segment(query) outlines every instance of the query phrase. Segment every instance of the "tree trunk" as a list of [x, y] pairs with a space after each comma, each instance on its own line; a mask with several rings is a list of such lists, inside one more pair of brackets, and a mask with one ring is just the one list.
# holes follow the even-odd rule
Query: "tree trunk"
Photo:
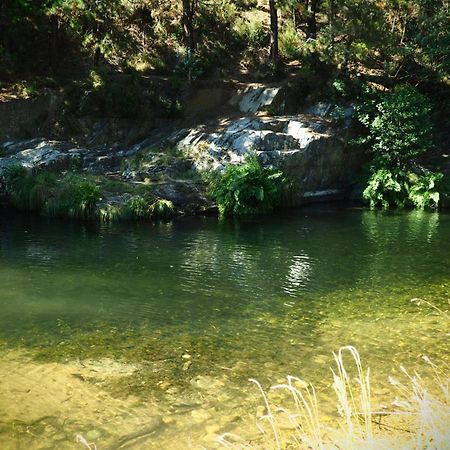
[[330, 0], [329, 5], [329, 22], [334, 34], [334, 29], [336, 21], [336, 5], [335, 0]]
[[308, 37], [314, 39], [316, 38], [317, 34], [317, 21], [316, 17], [319, 0], [308, 0], [307, 4], [308, 18]]
[[271, 31], [270, 36], [270, 60], [276, 64], [278, 64], [279, 59], [278, 38], [278, 13], [275, 0], [269, 0], [270, 18], [270, 27]]
[[53, 71], [57, 70], [59, 63], [59, 50], [60, 28], [60, 23], [59, 18], [54, 14], [51, 18], [51, 23], [50, 58], [50, 65]]
[[193, 23], [193, 18], [194, 14], [192, 0], [183, 0], [183, 26], [185, 42], [187, 48], [190, 53], [194, 55], [196, 45], [195, 41]]

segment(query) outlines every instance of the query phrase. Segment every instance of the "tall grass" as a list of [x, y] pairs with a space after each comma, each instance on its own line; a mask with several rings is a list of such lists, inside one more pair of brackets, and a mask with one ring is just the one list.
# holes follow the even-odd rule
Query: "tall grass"
[[[390, 382], [395, 385], [401, 397], [392, 403], [397, 408], [388, 413], [382, 412], [386, 416], [406, 418], [406, 429], [399, 435], [393, 435], [391, 431], [383, 433], [381, 429], [376, 432], [373, 427], [374, 406], [371, 398], [370, 371], [363, 369], [359, 353], [353, 346], [347, 346], [334, 353], [336, 369], [332, 371], [334, 391], [336, 395], [338, 411], [341, 418], [340, 423], [330, 428], [321, 418], [318, 400], [313, 386], [296, 377], [288, 376], [286, 383], [272, 386], [269, 391], [281, 390], [288, 394], [290, 409], [286, 406], [275, 406], [270, 400], [270, 392], [266, 392], [258, 381], [253, 379], [248, 380], [257, 385], [263, 399], [267, 413], [258, 419], [257, 426], [262, 433], [261, 442], [256, 446], [248, 443], [229, 433], [219, 436], [218, 440], [225, 447], [235, 449], [268, 448], [280, 450], [287, 448], [321, 450], [335, 448], [348, 450], [411, 449], [429, 449], [442, 450], [450, 448], [450, 426], [449, 365], [439, 367], [428, 358], [423, 358], [433, 369], [435, 377], [432, 386], [437, 392], [432, 394], [420, 376], [416, 373], [412, 376], [402, 367], [408, 383], [401, 383], [390, 378]], [[345, 355], [349, 356], [356, 371], [355, 377], [350, 376]], [[285, 427], [286, 420], [290, 423], [291, 427]], [[386, 424], [385, 429], [391, 428]]]
[[37, 211], [50, 216], [61, 216], [88, 219], [95, 215], [97, 203], [100, 199], [100, 190], [94, 183], [77, 174], [68, 174], [58, 179], [55, 174], [44, 171], [36, 174], [20, 166], [12, 166], [6, 173], [7, 191], [11, 199], [12, 204], [19, 209]]
[[8, 196], [11, 200], [12, 205], [19, 209], [39, 212], [44, 215], [55, 217], [67, 217], [81, 219], [97, 219], [107, 223], [122, 220], [135, 220], [166, 219], [172, 217], [175, 213], [175, 207], [171, 201], [150, 196], [133, 195], [122, 205], [107, 204], [100, 207], [101, 191], [94, 179], [78, 173], [68, 173], [59, 177], [52, 173], [43, 171], [37, 174], [21, 166], [13, 166], [7, 171], [5, 176]]

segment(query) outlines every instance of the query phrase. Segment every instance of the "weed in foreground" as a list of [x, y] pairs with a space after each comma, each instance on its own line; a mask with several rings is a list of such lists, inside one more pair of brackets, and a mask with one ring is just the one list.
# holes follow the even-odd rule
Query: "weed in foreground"
[[[391, 412], [381, 412], [387, 416], [405, 418], [409, 428], [393, 435], [392, 431], [374, 433], [373, 424], [373, 416], [380, 413], [374, 411], [371, 396], [369, 370], [364, 371], [358, 351], [354, 347], [348, 346], [340, 349], [334, 356], [337, 370], [333, 372], [333, 388], [337, 397], [337, 405], [341, 420], [339, 425], [332, 428], [321, 421], [317, 397], [313, 386], [296, 377], [288, 376], [286, 383], [272, 386], [269, 391], [282, 390], [289, 395], [291, 408], [273, 405], [268, 394], [257, 380], [249, 380], [257, 385], [262, 395], [267, 413], [258, 419], [257, 426], [262, 434], [261, 442], [256, 446], [244, 441], [238, 436], [228, 433], [219, 436], [218, 440], [225, 448], [238, 449], [273, 448], [279, 450], [288, 448], [321, 450], [331, 448], [341, 448], [347, 450], [362, 450], [387, 448], [394, 449], [429, 449], [442, 450], [449, 447], [450, 439], [450, 425], [449, 366], [439, 367], [426, 357], [423, 358], [434, 370], [434, 382], [432, 387], [436, 392], [431, 393], [418, 373], [411, 375], [402, 366], [401, 371], [406, 375], [407, 383], [401, 383], [392, 378], [388, 379], [398, 390], [400, 396], [391, 404], [397, 408]], [[356, 368], [356, 376], [352, 378], [344, 362], [346, 354], [350, 356]], [[287, 420], [292, 427], [284, 426]]]

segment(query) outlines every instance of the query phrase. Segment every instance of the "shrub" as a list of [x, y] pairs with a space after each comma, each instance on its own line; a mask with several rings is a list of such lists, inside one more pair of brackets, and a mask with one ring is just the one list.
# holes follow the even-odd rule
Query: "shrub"
[[418, 166], [418, 158], [432, 148], [432, 128], [430, 115], [431, 107], [427, 98], [411, 86], [405, 85], [394, 88], [392, 92], [367, 100], [364, 106], [359, 110], [358, 117], [362, 124], [366, 125], [367, 133], [359, 142], [368, 145], [373, 157], [371, 171], [367, 186], [363, 194], [364, 198], [370, 201], [371, 207], [377, 207], [388, 208], [392, 207], [437, 208], [439, 201], [439, 193], [436, 189], [436, 184], [442, 179], [442, 174], [425, 171]]
[[365, 141], [369, 144], [377, 165], [404, 168], [414, 164], [416, 158], [422, 155], [431, 149], [433, 140], [430, 112], [431, 106], [427, 98], [408, 84], [395, 87], [392, 92], [384, 95], [379, 99], [367, 102], [362, 111], [360, 110], [359, 119], [367, 128], [368, 134]]
[[369, 179], [368, 184], [363, 193], [364, 198], [369, 201], [372, 208], [379, 207], [386, 209], [393, 207], [401, 208], [406, 207], [412, 207], [420, 209], [429, 208], [437, 208], [440, 198], [439, 193], [436, 189], [436, 185], [441, 179], [443, 175], [430, 172], [422, 174], [395, 169], [379, 169], [373, 173]]
[[248, 215], [270, 211], [278, 204], [281, 199], [282, 191], [285, 181], [282, 172], [262, 167], [255, 155], [247, 157], [245, 163], [238, 166], [230, 164], [224, 172], [212, 181], [211, 192], [217, 203], [221, 215]]

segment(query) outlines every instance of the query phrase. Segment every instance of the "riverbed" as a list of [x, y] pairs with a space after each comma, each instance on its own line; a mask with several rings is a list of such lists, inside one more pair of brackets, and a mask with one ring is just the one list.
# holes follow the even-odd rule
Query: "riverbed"
[[54, 220], [2, 212], [0, 219], [0, 441], [1, 449], [69, 449], [84, 448], [75, 442], [78, 434], [101, 449], [123, 448], [176, 449], [221, 448], [216, 437], [230, 432], [258, 445], [261, 436], [255, 423], [263, 402], [257, 388], [247, 379], [256, 378], [266, 387], [284, 380], [287, 375], [296, 375], [316, 386], [324, 417], [337, 417], [330, 368], [334, 366], [332, 352], [347, 344], [357, 347], [365, 367], [370, 367], [375, 406], [386, 409], [396, 394], [387, 383], [388, 376], [401, 377], [400, 365], [431, 378], [423, 355], [438, 363], [448, 363], [449, 350], [448, 325], [427, 301], [439, 308], [447, 309], [450, 296], [450, 214], [411, 211], [383, 212], [323, 205], [244, 221], [221, 220], [213, 217], [180, 218], [169, 222], [107, 225]]

